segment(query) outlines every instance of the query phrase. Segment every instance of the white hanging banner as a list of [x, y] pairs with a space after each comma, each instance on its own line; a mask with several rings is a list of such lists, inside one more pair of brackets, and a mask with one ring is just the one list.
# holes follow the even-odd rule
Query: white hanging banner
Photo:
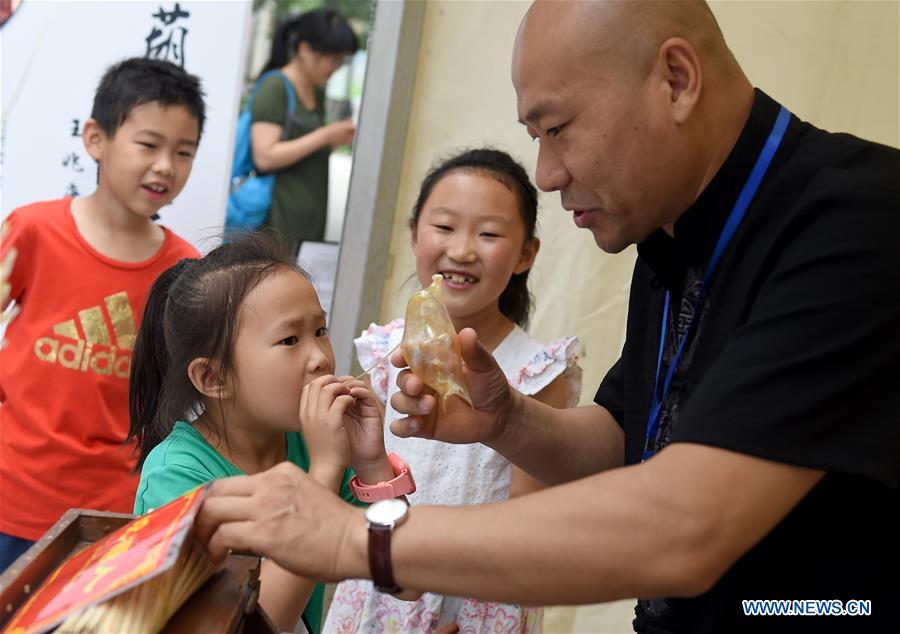
[[205, 92], [207, 118], [191, 175], [178, 200], [160, 211], [161, 222], [205, 252], [214, 246], [223, 224], [251, 10], [251, 1], [109, 1], [105, 2], [22, 0], [0, 28], [2, 52], [2, 137], [0, 141], [0, 219], [17, 207], [36, 201], [90, 194], [96, 187], [96, 165], [84, 149], [80, 135], [83, 122], [89, 118], [96, 86], [107, 67], [127, 57], [144, 56], [164, 59], [180, 65], [200, 78]]
[[335, 242], [302, 241], [298, 255], [298, 263], [311, 277], [322, 307], [326, 314], [330, 314], [338, 263], [340, 244]]

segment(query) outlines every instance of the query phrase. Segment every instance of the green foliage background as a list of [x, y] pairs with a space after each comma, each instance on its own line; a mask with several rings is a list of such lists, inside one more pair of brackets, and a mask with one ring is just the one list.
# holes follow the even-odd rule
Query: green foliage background
[[275, 14], [278, 20], [291, 15], [323, 7], [332, 7], [338, 9], [350, 22], [359, 37], [361, 49], [366, 49], [371, 22], [374, 0], [253, 0], [253, 11], [256, 11], [265, 4], [273, 5], [275, 9]]

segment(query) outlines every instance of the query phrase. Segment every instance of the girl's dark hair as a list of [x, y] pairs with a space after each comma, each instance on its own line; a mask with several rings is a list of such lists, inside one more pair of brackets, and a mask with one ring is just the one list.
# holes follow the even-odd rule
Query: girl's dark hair
[[[422, 208], [436, 185], [443, 177], [454, 171], [460, 170], [480, 172], [495, 178], [515, 194], [519, 202], [519, 208], [525, 228], [525, 240], [529, 241], [535, 238], [537, 219], [537, 191], [524, 168], [506, 152], [490, 148], [466, 150], [442, 161], [431, 169], [423, 180], [418, 197], [414, 206], [410, 226], [414, 230], [417, 226]], [[533, 299], [527, 284], [530, 269], [518, 274], [513, 274], [499, 299], [499, 309], [504, 316], [523, 328], [527, 326]]]
[[284, 67], [295, 54], [300, 43], [307, 42], [312, 49], [320, 53], [353, 55], [358, 49], [358, 40], [346, 19], [339, 11], [329, 8], [317, 9], [286, 19], [277, 26], [272, 42], [270, 57], [261, 73]]
[[197, 121], [199, 134], [202, 134], [205, 121], [205, 111], [204, 94], [199, 79], [176, 64], [163, 60], [147, 58], [130, 58], [113, 65], [105, 72], [95, 92], [91, 115], [98, 123], [107, 136], [112, 137], [134, 108], [145, 103], [157, 102], [162, 106], [181, 105], [187, 108]]
[[170, 433], [176, 420], [196, 418], [204, 412], [202, 396], [189, 379], [188, 366], [196, 358], [204, 357], [211, 360], [217, 374], [232, 381], [234, 367], [233, 350], [239, 328], [240, 307], [245, 297], [264, 280], [281, 271], [294, 271], [308, 278], [278, 240], [267, 234], [258, 233], [244, 236], [218, 247], [201, 259], [183, 259], [160, 275], [151, 288], [135, 343], [129, 382], [129, 403], [130, 427], [127, 441], [137, 439], [139, 456], [135, 471], [140, 470], [150, 451]]

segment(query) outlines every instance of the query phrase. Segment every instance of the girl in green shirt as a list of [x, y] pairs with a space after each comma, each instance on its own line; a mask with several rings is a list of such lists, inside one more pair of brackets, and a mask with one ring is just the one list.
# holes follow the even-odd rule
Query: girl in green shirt
[[[346, 500], [357, 503], [348, 490], [351, 463], [362, 482], [388, 481], [395, 476], [384, 448], [381, 411], [364, 382], [334, 375], [334, 356], [327, 332], [325, 316], [309, 278], [272, 238], [259, 234], [218, 247], [202, 259], [184, 259], [157, 278], [149, 296], [135, 346], [130, 381], [130, 437], [138, 441], [141, 476], [134, 511], [143, 514], [208, 481], [228, 476], [260, 473], [285, 460], [298, 465], [324, 486], [340, 492]], [[323, 587], [264, 560], [260, 575], [260, 604], [281, 630], [293, 631], [301, 612], [309, 630], [318, 634], [321, 620]]]

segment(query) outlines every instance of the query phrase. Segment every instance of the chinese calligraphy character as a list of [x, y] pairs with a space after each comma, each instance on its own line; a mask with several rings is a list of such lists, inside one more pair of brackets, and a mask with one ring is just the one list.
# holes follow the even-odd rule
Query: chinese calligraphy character
[[158, 12], [151, 17], [157, 17], [164, 25], [168, 26], [174, 23], [179, 17], [189, 17], [190, 13], [181, 9], [179, 3], [176, 2], [174, 9], [170, 12], [165, 12], [161, 6]]
[[161, 6], [158, 12], [151, 16], [159, 20], [163, 28], [152, 27], [151, 32], [145, 39], [147, 45], [146, 56], [171, 61], [184, 67], [185, 61], [184, 49], [185, 37], [188, 32], [187, 28], [174, 24], [178, 19], [190, 17], [190, 13], [181, 9], [179, 3], [175, 2], [174, 10], [167, 12]]
[[71, 119], [72, 123], [71, 136], [73, 137], [77, 137], [81, 135], [80, 128], [80, 119]]
[[80, 157], [76, 152], [71, 152], [63, 157], [62, 164], [65, 167], [70, 167], [74, 171], [83, 173], [84, 169], [80, 162]]
[[80, 195], [78, 188], [76, 184], [71, 181], [66, 188], [64, 196], [69, 197], [76, 197]]

